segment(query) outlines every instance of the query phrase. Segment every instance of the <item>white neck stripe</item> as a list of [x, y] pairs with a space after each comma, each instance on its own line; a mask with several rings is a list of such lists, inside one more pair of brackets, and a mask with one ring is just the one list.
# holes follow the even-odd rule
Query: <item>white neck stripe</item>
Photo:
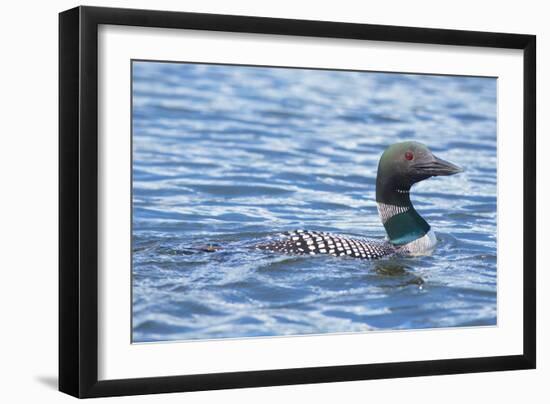
[[377, 206], [380, 218], [383, 224], [392, 217], [398, 214], [406, 212], [411, 208], [409, 207], [405, 206], [401, 206], [386, 204], [379, 202], [378, 201]]

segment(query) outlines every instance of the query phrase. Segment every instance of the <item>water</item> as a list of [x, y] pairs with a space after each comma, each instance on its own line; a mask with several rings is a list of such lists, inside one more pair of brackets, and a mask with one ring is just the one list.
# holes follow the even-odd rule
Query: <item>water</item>
[[[355, 332], [378, 330], [496, 325], [496, 79], [456, 77], [140, 62], [133, 63], [133, 342]], [[465, 167], [466, 172], [450, 177], [433, 178], [413, 186], [412, 202], [436, 232], [439, 244], [431, 256], [382, 260], [377, 262], [327, 256], [301, 257], [280, 255], [252, 250], [249, 246], [278, 232], [303, 228], [380, 239], [385, 236], [375, 205], [375, 182], [378, 159], [387, 144], [412, 139], [427, 144], [436, 155]], [[215, 252], [203, 251], [208, 244], [223, 247]]]

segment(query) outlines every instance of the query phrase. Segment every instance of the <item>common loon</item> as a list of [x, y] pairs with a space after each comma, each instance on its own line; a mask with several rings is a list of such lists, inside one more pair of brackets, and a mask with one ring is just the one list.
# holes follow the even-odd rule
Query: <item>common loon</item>
[[410, 198], [410, 188], [416, 183], [434, 176], [447, 176], [462, 172], [462, 168], [437, 157], [423, 144], [411, 141], [392, 144], [383, 153], [379, 162], [376, 183], [376, 199], [379, 215], [387, 234], [387, 240], [382, 241], [354, 238], [322, 232], [301, 230], [284, 233], [281, 239], [257, 246], [261, 250], [299, 255], [329, 254], [335, 256], [346, 256], [363, 259], [377, 259], [394, 255], [423, 255], [434, 249], [437, 241], [435, 235], [430, 226], [413, 207]]

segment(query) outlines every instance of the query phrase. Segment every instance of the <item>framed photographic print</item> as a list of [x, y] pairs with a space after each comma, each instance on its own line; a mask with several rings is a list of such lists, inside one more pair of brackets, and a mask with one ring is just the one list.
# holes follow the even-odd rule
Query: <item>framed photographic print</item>
[[158, 11], [80, 7], [60, 13], [60, 323], [59, 390], [78, 397], [93, 397], [535, 368], [535, 36], [526, 35]]

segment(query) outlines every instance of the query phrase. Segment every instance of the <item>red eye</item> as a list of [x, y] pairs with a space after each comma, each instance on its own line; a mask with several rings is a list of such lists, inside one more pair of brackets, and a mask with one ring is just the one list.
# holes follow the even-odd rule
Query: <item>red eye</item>
[[414, 156], [412, 152], [408, 151], [405, 154], [405, 156], [406, 160], [410, 160], [409, 161], [413, 160]]

